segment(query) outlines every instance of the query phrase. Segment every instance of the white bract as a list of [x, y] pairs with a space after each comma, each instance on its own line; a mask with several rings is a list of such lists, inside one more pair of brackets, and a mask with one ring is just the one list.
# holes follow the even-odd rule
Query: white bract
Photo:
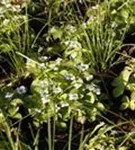
[[16, 88], [16, 92], [19, 94], [22, 94], [26, 93], [26, 88], [23, 84], [22, 86]]

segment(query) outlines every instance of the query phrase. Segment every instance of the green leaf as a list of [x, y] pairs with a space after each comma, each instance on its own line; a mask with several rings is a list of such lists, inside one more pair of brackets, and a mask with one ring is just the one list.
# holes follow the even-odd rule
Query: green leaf
[[120, 86], [119, 86], [115, 88], [114, 87], [113, 94], [114, 98], [116, 98], [120, 96], [124, 93], [125, 87], [126, 86], [122, 85]]
[[124, 95], [122, 99], [122, 103], [120, 107], [122, 110], [127, 109], [129, 106], [129, 102], [130, 102], [128, 97]]
[[134, 111], [135, 109], [135, 91], [132, 91], [130, 98], [129, 107], [130, 109]]
[[63, 32], [61, 29], [56, 29], [54, 26], [50, 31], [50, 32], [54, 39], [58, 39], [57, 38], [61, 39]]
[[12, 118], [17, 119], [21, 119], [22, 117], [23, 116], [19, 113], [16, 113], [16, 114], [12, 116]]

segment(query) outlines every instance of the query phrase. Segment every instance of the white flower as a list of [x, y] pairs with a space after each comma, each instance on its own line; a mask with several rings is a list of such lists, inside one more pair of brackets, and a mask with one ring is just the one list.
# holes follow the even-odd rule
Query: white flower
[[101, 94], [101, 91], [98, 87], [95, 91], [96, 94], [99, 95]]
[[41, 63], [40, 66], [41, 69], [46, 69], [46, 67], [44, 63]]
[[93, 75], [91, 74], [87, 76], [84, 78], [88, 81], [92, 80], [93, 79]]
[[75, 80], [75, 76], [72, 74], [68, 74], [64, 76], [66, 80], [71, 80], [71, 81]]
[[47, 91], [43, 91], [41, 94], [41, 99], [43, 104], [45, 104], [49, 102], [50, 101], [49, 98], [49, 92], [46, 90]]
[[38, 53], [42, 52], [44, 48], [43, 47], [39, 47], [38, 52]]
[[36, 107], [35, 112], [40, 113], [41, 113], [41, 110], [37, 108]]
[[115, 22], [112, 23], [112, 28], [117, 28], [118, 26], [119, 25]]
[[84, 124], [86, 120], [86, 117], [85, 116], [81, 116], [77, 118], [77, 121], [82, 124]]
[[60, 69], [58, 67], [54, 67], [53, 69], [54, 71], [58, 71]]
[[82, 24], [83, 29], [87, 29], [87, 24], [85, 23]]
[[71, 57], [70, 55], [71, 59], [75, 59], [77, 57], [77, 53], [73, 52], [75, 53], [71, 53]]
[[81, 44], [77, 41], [73, 40], [71, 41], [66, 41], [65, 43], [66, 47], [67, 45], [70, 49], [81, 48]]
[[86, 86], [86, 90], [87, 88], [90, 92], [91, 91], [95, 92], [96, 89], [96, 85], [92, 83], [91, 84], [87, 84]]
[[54, 93], [57, 94], [61, 93], [62, 91], [63, 90], [59, 87], [55, 87], [53, 90]]
[[60, 109], [61, 108], [57, 105], [55, 105], [55, 110], [57, 113]]
[[48, 86], [48, 82], [46, 81], [41, 81], [40, 84], [41, 87], [44, 88]]
[[26, 87], [22, 85], [22, 86], [16, 88], [16, 92], [19, 94], [23, 94], [26, 93]]
[[95, 10], [97, 10], [99, 7], [99, 5], [95, 5], [95, 6], [90, 7]]
[[10, 20], [9, 19], [5, 19], [3, 22], [3, 26], [7, 26], [9, 24]]
[[89, 67], [89, 65], [88, 64], [84, 64], [82, 63], [77, 66], [77, 67], [80, 71], [84, 71], [88, 69]]
[[62, 58], [58, 58], [54, 61], [58, 64], [60, 64], [60, 63], [62, 60]]
[[82, 83], [75, 83], [73, 86], [77, 89], [79, 89], [82, 85]]
[[67, 30], [68, 30], [72, 33], [76, 32], [76, 28], [74, 26], [70, 25], [67, 26]]
[[70, 93], [69, 96], [69, 100], [78, 100], [79, 97], [77, 93]]
[[46, 56], [41, 56], [40, 60], [43, 62], [49, 59], [48, 58], [47, 56]]
[[61, 101], [63, 102], [60, 103], [61, 107], [68, 107], [69, 105], [69, 103]]
[[5, 96], [5, 98], [8, 98], [6, 99], [12, 98], [14, 94], [9, 92], [7, 92]]

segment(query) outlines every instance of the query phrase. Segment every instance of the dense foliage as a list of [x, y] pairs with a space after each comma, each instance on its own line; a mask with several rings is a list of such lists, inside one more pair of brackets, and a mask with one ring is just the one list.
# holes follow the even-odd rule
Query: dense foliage
[[134, 52], [135, 8], [135, 0], [106, 0], [102, 1], [84, 0], [46, 0], [42, 1], [12, 0], [1, 0], [0, 5], [0, 93], [0, 150], [53, 150], [57, 149], [62, 150], [117, 150], [133, 150], [135, 147], [135, 120], [134, 116], [135, 106], [135, 63]]

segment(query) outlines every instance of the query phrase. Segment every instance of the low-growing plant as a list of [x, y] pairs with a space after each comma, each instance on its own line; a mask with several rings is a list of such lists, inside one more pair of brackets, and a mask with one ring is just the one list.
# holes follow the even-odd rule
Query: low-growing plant
[[[121, 109], [126, 109], [128, 108], [134, 111], [135, 109], [135, 102], [134, 95], [135, 91], [134, 91], [135, 89], [134, 84], [135, 80], [134, 79], [134, 73], [135, 63], [134, 58], [130, 58], [127, 62], [126, 65], [123, 70], [118, 77], [113, 80], [112, 85], [114, 87], [113, 92], [113, 96], [116, 98], [121, 97]], [[126, 93], [127, 91], [127, 95]]]

